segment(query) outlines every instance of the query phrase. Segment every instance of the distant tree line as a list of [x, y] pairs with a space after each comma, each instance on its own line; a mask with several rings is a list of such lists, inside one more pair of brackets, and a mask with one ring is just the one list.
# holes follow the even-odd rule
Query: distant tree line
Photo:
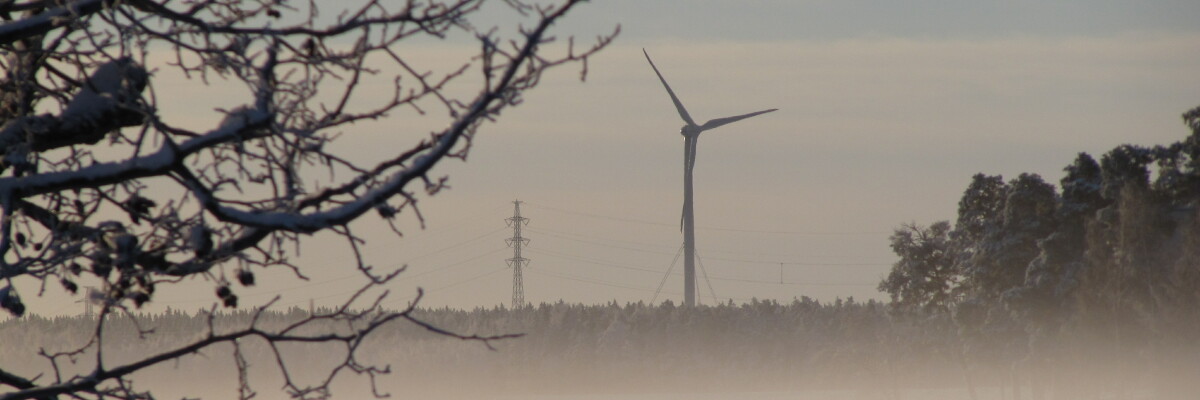
[[[643, 303], [584, 305], [559, 302], [521, 308], [417, 309], [413, 315], [432, 325], [467, 336], [521, 333], [519, 338], [486, 342], [491, 346], [435, 334], [413, 324], [396, 323], [383, 326], [359, 344], [356, 361], [391, 371], [377, 382], [379, 392], [421, 397], [573, 393], [731, 392], [838, 390], [872, 391], [880, 394], [905, 388], [961, 385], [960, 380], [945, 381], [958, 368], [936, 349], [954, 339], [952, 329], [929, 329], [894, 323], [884, 302], [841, 299], [825, 304], [804, 296], [790, 302], [756, 301], [684, 308], [669, 301], [655, 306]], [[259, 394], [279, 383], [275, 346], [293, 383], [300, 388], [323, 385], [328, 368], [346, 357], [346, 347], [277, 344], [246, 338], [236, 354], [220, 346], [138, 374], [139, 390], [152, 390], [166, 399], [178, 394], [220, 398], [248, 389]], [[110, 316], [105, 324], [104, 356], [107, 363], [116, 363], [173, 348], [206, 335], [210, 324], [217, 333], [238, 329], [257, 317], [256, 325], [269, 332], [308, 318], [310, 310], [293, 308], [276, 311], [169, 312]], [[81, 316], [49, 318], [30, 315], [0, 323], [0, 356], [18, 372], [30, 376], [55, 373], [46, 358], [37, 354], [39, 349], [49, 353], [78, 348], [94, 336], [95, 319]], [[362, 376], [348, 375], [331, 385], [331, 395], [354, 398], [365, 396]], [[95, 347], [74, 356], [78, 364], [59, 360], [59, 373], [68, 374], [94, 369]], [[347, 331], [343, 321], [329, 320], [307, 328], [316, 331]], [[250, 388], [238, 388], [238, 363], [245, 363]], [[996, 379], [981, 384], [997, 385]]]
[[1200, 186], [1200, 106], [1182, 115], [1191, 135], [1171, 145], [1148, 147], [1122, 144], [1096, 159], [1082, 152], [1066, 167], [1057, 187], [1035, 174], [1023, 174], [1006, 182], [1001, 176], [975, 175], [959, 201], [957, 221], [939, 221], [928, 225], [904, 224], [891, 235], [891, 247], [900, 258], [878, 288], [891, 296], [892, 313], [910, 318], [944, 321], [956, 327], [963, 365], [1010, 365], [1014, 388], [1027, 379], [1035, 399], [1085, 379], [1060, 373], [1064, 366], [1090, 366], [1094, 380], [1108, 382], [1118, 394], [1127, 383], [1150, 380], [1193, 381], [1200, 364], [1196, 357], [1200, 335]]

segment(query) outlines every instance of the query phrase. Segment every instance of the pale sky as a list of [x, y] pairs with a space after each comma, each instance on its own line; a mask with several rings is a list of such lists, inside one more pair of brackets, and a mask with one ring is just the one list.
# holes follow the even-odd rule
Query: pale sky
[[[468, 163], [448, 159], [437, 171], [449, 175], [452, 189], [420, 202], [429, 227], [419, 232], [411, 213], [401, 216], [407, 236], [398, 239], [377, 223], [355, 225], [371, 237], [366, 250], [372, 265], [391, 268], [408, 263], [408, 277], [390, 286], [396, 307], [420, 285], [428, 291], [424, 306], [473, 307], [510, 303], [513, 277], [504, 260], [513, 255], [504, 242], [513, 199], [528, 201], [521, 210], [528, 219], [524, 289], [527, 302], [649, 302], [683, 240], [678, 226], [682, 196], [682, 123], [641, 52], [646, 49], [695, 119], [700, 121], [769, 108], [780, 110], [702, 134], [695, 173], [698, 252], [717, 298], [743, 301], [753, 297], [790, 301], [793, 297], [884, 299], [874, 288], [895, 259], [888, 246], [888, 234], [901, 223], [954, 219], [957, 201], [973, 174], [1037, 173], [1053, 183], [1080, 150], [1097, 156], [1120, 143], [1166, 144], [1186, 137], [1179, 115], [1200, 102], [1200, 3], [1193, 1], [946, 2], [780, 1], [626, 1], [585, 3], [557, 27], [585, 42], [620, 23], [622, 31], [615, 44], [591, 60], [587, 83], [579, 83], [577, 67], [556, 70], [516, 108], [482, 129]], [[327, 304], [344, 299], [359, 283], [346, 246], [321, 235], [305, 241], [299, 263], [313, 279], [307, 283], [282, 275], [262, 274], [263, 288], [242, 291], [243, 304], [254, 305], [280, 293], [283, 304]], [[409, 115], [351, 131], [344, 145], [368, 155], [395, 149], [371, 141], [396, 135], [405, 141], [426, 136], [428, 129], [394, 131], [410, 125]], [[159, 294], [157, 307], [202, 308], [215, 301], [210, 283], [196, 283], [196, 290]], [[681, 260], [657, 299], [681, 301]], [[437, 47], [423, 44], [409, 50], [436, 63]], [[35, 313], [71, 313], [82, 306], [61, 303]], [[711, 304], [710, 285], [701, 278], [698, 290], [702, 303]], [[197, 97], [214, 89], [192, 88]]]

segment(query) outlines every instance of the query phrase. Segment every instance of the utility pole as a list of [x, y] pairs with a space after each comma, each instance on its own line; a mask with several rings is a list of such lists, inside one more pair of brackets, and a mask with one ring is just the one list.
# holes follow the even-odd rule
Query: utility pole
[[513, 227], [513, 237], [505, 239], [506, 244], [514, 250], [513, 257], [506, 260], [509, 266], [513, 268], [513, 280], [512, 309], [518, 309], [525, 305], [524, 297], [522, 271], [523, 266], [528, 265], [529, 259], [522, 257], [522, 246], [529, 244], [529, 239], [522, 236], [522, 226], [528, 224], [529, 219], [521, 216], [520, 211], [521, 200], [514, 200], [514, 213], [512, 217], [506, 219], [507, 225]]

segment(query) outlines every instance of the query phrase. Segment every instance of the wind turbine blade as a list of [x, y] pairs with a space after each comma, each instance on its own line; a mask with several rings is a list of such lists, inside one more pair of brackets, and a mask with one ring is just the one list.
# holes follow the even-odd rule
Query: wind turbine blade
[[[690, 178], [691, 171], [690, 167], [691, 163], [690, 161], [693, 157], [692, 153], [693, 149], [692, 143], [695, 138], [690, 136], [685, 136], [684, 157], [683, 161], [684, 165], [683, 171], [684, 173], [685, 186], [691, 182], [691, 176]], [[688, 200], [686, 197], [687, 193], [685, 189], [685, 194], [684, 203], [681, 212], [680, 228], [682, 233], [684, 229], [684, 223], [686, 216]]]
[[687, 173], [689, 176], [693, 175], [694, 168], [696, 161], [698, 145], [698, 140], [699, 136], [697, 135], [691, 139], [689, 146], [690, 146], [690, 156], [687, 167]]
[[647, 52], [643, 49], [644, 54], [648, 61], [670, 96], [682, 119], [689, 125], [696, 125], [691, 117], [669, 85], [667, 83], [650, 58]]
[[[684, 230], [684, 222], [686, 214], [686, 210], [682, 208], [681, 212], [680, 229], [682, 233]], [[685, 206], [686, 208], [686, 203]]]
[[761, 111], [735, 116], [715, 119], [709, 121], [700, 127], [702, 131], [712, 129], [731, 123], [759, 115], [775, 111], [778, 109], [769, 109]]
[[[693, 136], [691, 137], [685, 137], [685, 150], [684, 171], [686, 184], [691, 185], [693, 174], [697, 151], [698, 145], [698, 136]], [[683, 229], [685, 216], [686, 216], [689, 203], [688, 199], [685, 197], [684, 210], [681, 216], [681, 232]], [[685, 191], [685, 196], [688, 194]]]

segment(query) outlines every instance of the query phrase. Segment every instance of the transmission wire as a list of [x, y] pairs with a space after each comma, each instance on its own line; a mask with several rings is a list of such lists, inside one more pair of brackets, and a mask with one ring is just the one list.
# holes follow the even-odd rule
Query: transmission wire
[[676, 253], [671, 264], [660, 282], [650, 303], [651, 305], [655, 304], [657, 298], [662, 289], [670, 275], [672, 271], [683, 251], [684, 248], [682, 244], [679, 249]]
[[[710, 293], [714, 301], [714, 305], [719, 305], [719, 301], [716, 295], [703, 263], [698, 251], [696, 251], [696, 260], [700, 267], [705, 280], [710, 290]], [[700, 296], [697, 296], [697, 300], [699, 300]]]

